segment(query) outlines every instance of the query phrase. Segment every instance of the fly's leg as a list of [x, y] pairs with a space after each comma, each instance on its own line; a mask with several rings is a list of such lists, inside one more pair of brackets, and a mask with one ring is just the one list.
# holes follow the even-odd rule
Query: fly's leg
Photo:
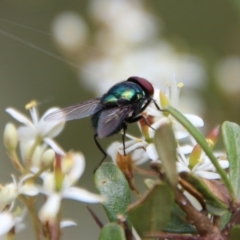
[[127, 124], [123, 123], [123, 132], [122, 136], [123, 148], [124, 156], [126, 156], [125, 147], [125, 137], [127, 129]]
[[152, 128], [152, 127], [149, 123], [147, 119], [148, 118], [146, 118], [142, 115], [141, 115], [137, 117], [132, 119], [127, 119], [128, 124], [129, 123], [133, 123], [138, 121], [142, 119], [143, 119], [146, 125], [155, 131], [157, 129]]
[[97, 169], [98, 169], [105, 159], [106, 159], [107, 155], [106, 153], [97, 140], [97, 136], [99, 135], [95, 134], [94, 133], [94, 138], [95, 144], [96, 144], [98, 148], [103, 154], [104, 155], [97, 167], [95, 168], [93, 173], [95, 173]]
[[157, 110], [161, 111], [165, 111], [164, 110], [160, 108], [154, 99], [151, 99], [151, 100], [154, 104], [157, 109]]
[[153, 128], [149, 123], [147, 119], [146, 117], [145, 119], [145, 117], [141, 115], [141, 118], [139, 119], [143, 119], [146, 125], [155, 131], [157, 130]]

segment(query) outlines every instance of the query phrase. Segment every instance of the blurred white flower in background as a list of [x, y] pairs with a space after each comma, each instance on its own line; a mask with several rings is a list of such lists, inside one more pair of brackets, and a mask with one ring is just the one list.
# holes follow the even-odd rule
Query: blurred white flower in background
[[[103, 26], [101, 31], [97, 32], [97, 42], [100, 47], [105, 50], [111, 53], [119, 53], [123, 49], [115, 48], [114, 47], [117, 43], [116, 47], [122, 46], [124, 48], [129, 48], [129, 44], [135, 45], [135, 44], [144, 42], [149, 40], [149, 39], [158, 35], [159, 27], [157, 23], [161, 25], [160, 19], [158, 19], [151, 13], [146, 11], [141, 1], [136, 0], [132, 1], [128, 1], [108, 0], [101, 2], [102, 1], [91, 0], [90, 3], [90, 13], [94, 21]], [[109, 39], [113, 44], [110, 50], [109, 46], [104, 43], [105, 39]]]
[[219, 85], [223, 92], [230, 95], [235, 95], [240, 93], [240, 58], [236, 56], [230, 56], [220, 61], [216, 67], [215, 72], [216, 79]]
[[[190, 53], [183, 48], [176, 49], [172, 44], [161, 37], [164, 27], [160, 17], [155, 15], [151, 9], [147, 9], [143, 2], [139, 0], [128, 1], [110, 0], [103, 1], [91, 0], [88, 5], [89, 9], [89, 15], [92, 21], [92, 27], [90, 47], [86, 47], [85, 43], [88, 33], [88, 28], [87, 24], [82, 17], [73, 12], [64, 12], [56, 17], [53, 23], [53, 34], [57, 42], [59, 43], [64, 54], [79, 66], [79, 80], [81, 85], [100, 96], [106, 92], [110, 86], [131, 76], [139, 76], [147, 79], [151, 82], [158, 88], [162, 87], [167, 81], [171, 80], [174, 74], [178, 82], [183, 82], [187, 88], [200, 89], [204, 87], [206, 76], [204, 64], [199, 57]], [[198, 111], [202, 110], [202, 103], [196, 91], [194, 94], [195, 102], [198, 102], [199, 109], [189, 99], [189, 95], [182, 96], [187, 99], [182, 102], [187, 104], [186, 109], [197, 114], [202, 114]]]
[[[91, 59], [87, 59], [84, 68], [86, 71], [81, 72], [81, 79], [84, 79], [84, 85], [89, 89], [94, 90], [99, 96], [108, 90], [110, 86], [120, 81], [125, 80], [130, 76], [139, 76], [147, 79], [158, 88], [162, 86], [173, 77], [173, 75], [177, 76], [177, 80], [184, 82], [188, 86], [193, 86], [197, 83], [201, 84], [201, 81], [204, 77], [204, 72], [197, 57], [186, 54], [178, 54], [174, 48], [166, 42], [162, 41], [150, 46], [142, 46], [136, 49], [129, 49], [123, 54], [114, 57], [107, 55]], [[96, 77], [91, 73], [96, 72]]]
[[[141, 1], [106, 1], [101, 5], [98, 1], [92, 0], [90, 10], [94, 19], [99, 26], [95, 34], [97, 39], [97, 47], [104, 50], [104, 54], [96, 54], [91, 58], [86, 59], [84, 67], [86, 71], [80, 72], [80, 76], [87, 81], [85, 83], [90, 90], [94, 87], [97, 94], [102, 94], [113, 84], [122, 80], [126, 79], [130, 76], [140, 76], [146, 78], [159, 87], [172, 77], [174, 73], [177, 77], [178, 81], [183, 81], [188, 85], [194, 87], [203, 86], [203, 80], [205, 80], [205, 72], [201, 60], [197, 57], [187, 53], [179, 52], [169, 43], [159, 37], [159, 31], [162, 27], [162, 22], [150, 12], [145, 9]], [[94, 78], [93, 72], [97, 73]], [[102, 84], [95, 84], [99, 82]]]
[[88, 32], [88, 28], [84, 20], [77, 14], [73, 12], [69, 11], [57, 15], [53, 21], [52, 25], [52, 29], [53, 35], [56, 41], [61, 48], [66, 52], [68, 51], [73, 52], [82, 48], [87, 38]]

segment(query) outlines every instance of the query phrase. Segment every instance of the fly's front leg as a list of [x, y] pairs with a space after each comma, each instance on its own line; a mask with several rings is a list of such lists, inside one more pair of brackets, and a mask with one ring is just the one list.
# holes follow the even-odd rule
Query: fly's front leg
[[151, 99], [151, 100], [154, 104], [157, 109], [157, 110], [161, 111], [165, 111], [161, 109], [158, 105], [154, 99]]

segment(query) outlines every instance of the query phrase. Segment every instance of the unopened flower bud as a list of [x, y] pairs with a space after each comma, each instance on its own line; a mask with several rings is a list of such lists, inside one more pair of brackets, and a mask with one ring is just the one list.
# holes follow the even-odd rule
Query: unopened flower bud
[[49, 149], [45, 151], [42, 156], [42, 163], [44, 167], [47, 167], [51, 165], [55, 159], [55, 152], [51, 149]]
[[7, 150], [10, 151], [15, 150], [17, 148], [18, 140], [17, 130], [15, 126], [11, 123], [9, 123], [5, 126], [4, 135], [4, 144]]

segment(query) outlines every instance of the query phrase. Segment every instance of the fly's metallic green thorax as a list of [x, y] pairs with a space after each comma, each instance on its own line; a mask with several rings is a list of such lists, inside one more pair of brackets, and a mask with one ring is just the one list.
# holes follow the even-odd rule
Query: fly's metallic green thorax
[[134, 83], [130, 82], [124, 82], [117, 84], [114, 86], [102, 97], [101, 102], [105, 107], [111, 107], [124, 105], [135, 102], [136, 101], [144, 99], [148, 97], [144, 90], [138, 85]]

